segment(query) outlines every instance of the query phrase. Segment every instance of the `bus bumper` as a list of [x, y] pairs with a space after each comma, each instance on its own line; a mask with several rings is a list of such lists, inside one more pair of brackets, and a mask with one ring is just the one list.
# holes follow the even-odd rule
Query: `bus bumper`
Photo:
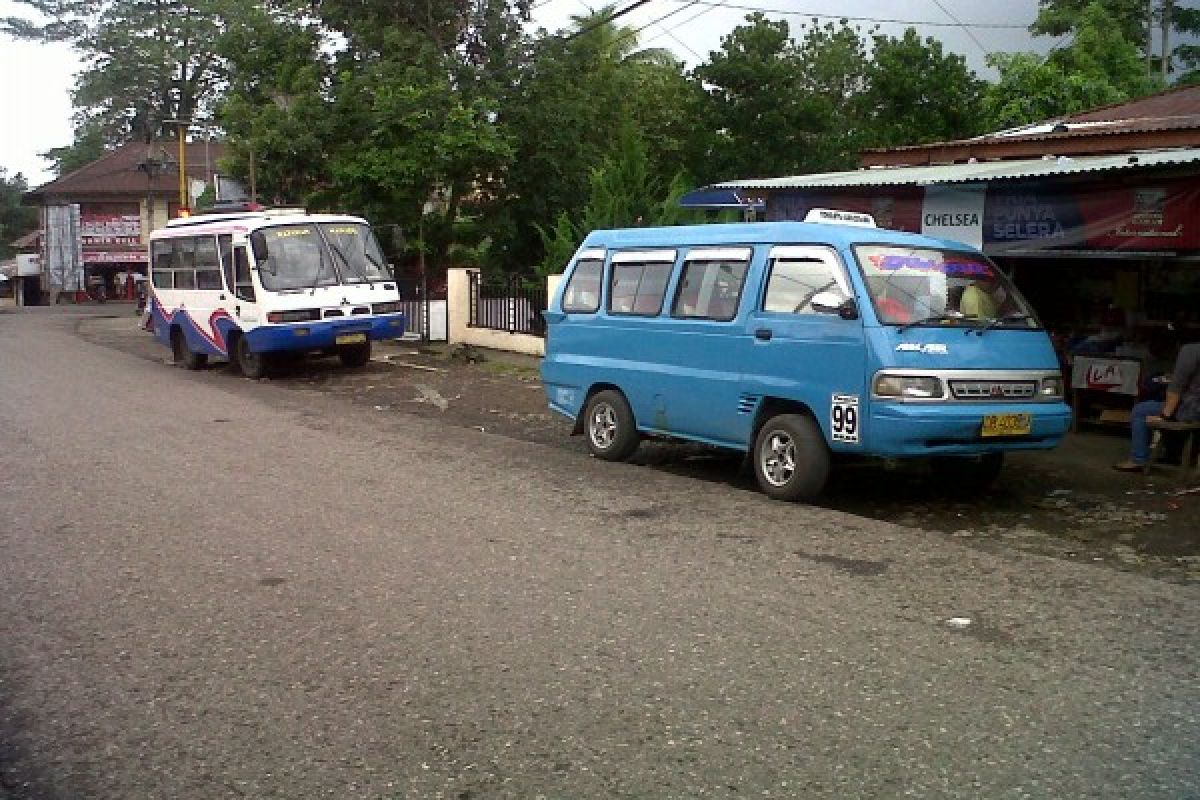
[[[1011, 450], [1050, 449], [1057, 445], [1070, 428], [1072, 416], [1071, 408], [1064, 403], [988, 404], [948, 407], [944, 405], [898, 404], [874, 406], [869, 419], [869, 449], [872, 454], [887, 457], [903, 457], [941, 455], [970, 455]], [[1009, 436], [984, 436], [982, 432], [985, 415], [1031, 414], [1031, 429], [1028, 434]]]
[[397, 339], [404, 334], [406, 321], [404, 313], [378, 315], [364, 319], [350, 318], [309, 322], [264, 325], [244, 332], [253, 352], [269, 352], [326, 349], [345, 344], [355, 344], [373, 340]]

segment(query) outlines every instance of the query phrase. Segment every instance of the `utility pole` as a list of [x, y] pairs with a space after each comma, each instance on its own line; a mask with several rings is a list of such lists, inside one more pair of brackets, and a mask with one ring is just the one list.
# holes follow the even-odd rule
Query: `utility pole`
[[1161, 20], [1162, 45], [1161, 74], [1164, 84], [1167, 82], [1169, 75], [1169, 70], [1171, 58], [1171, 52], [1169, 46], [1170, 14], [1173, 0], [1163, 0]]
[[1153, 51], [1154, 15], [1154, 4], [1155, 0], [1147, 0], [1146, 46], [1145, 44], [1146, 64], [1146, 69], [1148, 74], [1152, 73], [1153, 69]]

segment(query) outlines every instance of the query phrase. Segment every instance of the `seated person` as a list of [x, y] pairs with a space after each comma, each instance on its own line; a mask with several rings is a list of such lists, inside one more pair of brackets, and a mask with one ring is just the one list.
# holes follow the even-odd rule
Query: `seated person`
[[1187, 422], [1200, 421], [1200, 343], [1192, 343], [1181, 348], [1175, 362], [1170, 382], [1167, 388], [1165, 400], [1147, 400], [1137, 403], [1133, 408], [1131, 416], [1131, 458], [1113, 465], [1114, 469], [1127, 472], [1141, 472], [1149, 459], [1151, 435], [1148, 423], [1155, 420], [1177, 420]]
[[963, 288], [958, 310], [966, 317], [985, 318], [994, 318], [998, 311], [998, 303], [995, 296], [999, 287], [994, 275], [990, 274]]

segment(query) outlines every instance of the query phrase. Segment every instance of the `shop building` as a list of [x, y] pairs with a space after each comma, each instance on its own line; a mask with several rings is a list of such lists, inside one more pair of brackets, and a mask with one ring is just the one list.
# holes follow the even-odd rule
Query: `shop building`
[[[42, 302], [80, 301], [102, 289], [106, 298], [133, 298], [137, 283], [145, 277], [147, 264], [146, 245], [150, 231], [162, 226], [185, 206], [192, 207], [209, 186], [229, 199], [240, 199], [244, 194], [239, 185], [218, 175], [217, 162], [224, 152], [220, 142], [188, 142], [181, 151], [177, 141], [125, 144], [91, 163], [26, 193], [24, 203], [40, 206], [41, 222], [34, 248], [39, 257], [38, 283]], [[26, 305], [33, 300], [26, 291]]]
[[1076, 355], [1109, 359], [1095, 369], [1097, 387], [1119, 384], [1130, 402], [1151, 370], [1158, 369], [1180, 340], [1200, 340], [1200, 86], [1190, 86], [1054, 120], [966, 140], [862, 152], [858, 171], [723, 182], [702, 190], [734, 193], [744, 201], [763, 204], [767, 220], [802, 219], [812, 207], [827, 207], [871, 213], [879, 226], [934, 235], [977, 245], [1010, 274], [1060, 343], [1067, 363]]

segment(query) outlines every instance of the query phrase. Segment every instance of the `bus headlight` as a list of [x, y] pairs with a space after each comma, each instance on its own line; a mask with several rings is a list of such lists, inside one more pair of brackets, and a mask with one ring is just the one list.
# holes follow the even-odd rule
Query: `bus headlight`
[[1062, 376], [1053, 376], [1042, 379], [1039, 392], [1039, 397], [1050, 399], [1061, 399], [1064, 395], [1064, 384]]
[[940, 379], [930, 376], [897, 375], [884, 373], [876, 376], [874, 383], [873, 392], [876, 396], [907, 399], [935, 399], [944, 397], [943, 385]]

